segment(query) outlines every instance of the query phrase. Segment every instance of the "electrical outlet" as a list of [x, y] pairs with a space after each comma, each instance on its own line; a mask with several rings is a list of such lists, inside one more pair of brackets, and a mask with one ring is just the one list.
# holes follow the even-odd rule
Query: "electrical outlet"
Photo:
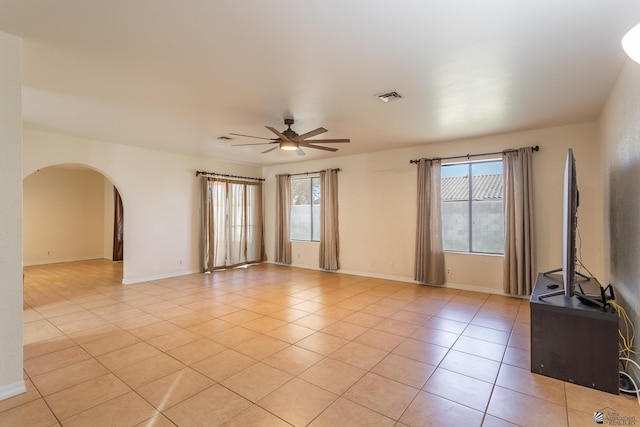
[[446, 274], [449, 275], [451, 274], [449, 273], [451, 273], [449, 268], [446, 269]]
[[183, 265], [183, 261], [181, 258], [178, 262], [179, 265]]
[[51, 256], [52, 252], [53, 251], [49, 250], [47, 252], [47, 256]]
[[393, 262], [389, 262], [388, 267], [389, 265], [389, 270], [393, 270]]

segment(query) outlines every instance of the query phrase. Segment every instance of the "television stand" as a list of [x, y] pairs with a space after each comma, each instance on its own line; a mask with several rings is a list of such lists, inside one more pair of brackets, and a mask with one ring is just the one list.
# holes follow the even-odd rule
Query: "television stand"
[[618, 331], [619, 317], [614, 311], [605, 311], [600, 307], [584, 303], [576, 296], [570, 298], [563, 295], [548, 297], [545, 301], [538, 299], [548, 290], [547, 285], [554, 284], [562, 285], [562, 279], [539, 273], [530, 300], [531, 322], [531, 372], [615, 394], [619, 394], [618, 351]]
[[[563, 286], [563, 289], [542, 294], [538, 296], [538, 299], [542, 301], [546, 298], [561, 295], [565, 295], [566, 291]], [[564, 270], [561, 268], [556, 269], [552, 270], [542, 273], [542, 274], [548, 277], [553, 277], [552, 275], [556, 273], [560, 273]], [[582, 273], [576, 272], [575, 275], [581, 277], [583, 280], [580, 281], [576, 280], [576, 283], [589, 282], [590, 278]]]

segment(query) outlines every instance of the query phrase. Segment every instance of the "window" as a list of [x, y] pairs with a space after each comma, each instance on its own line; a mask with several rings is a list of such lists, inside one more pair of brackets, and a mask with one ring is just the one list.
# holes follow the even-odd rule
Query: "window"
[[291, 179], [291, 213], [290, 236], [291, 240], [300, 241], [314, 241], [318, 242], [320, 239], [320, 210], [321, 190], [319, 177], [307, 177]]
[[504, 220], [503, 197], [503, 169], [502, 160], [488, 161], [443, 165], [441, 169], [441, 189], [443, 246], [445, 251], [500, 254], [504, 254]]

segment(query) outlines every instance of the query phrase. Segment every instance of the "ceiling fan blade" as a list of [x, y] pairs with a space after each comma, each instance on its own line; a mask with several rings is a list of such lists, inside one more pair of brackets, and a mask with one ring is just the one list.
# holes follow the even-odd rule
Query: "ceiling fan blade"
[[338, 151], [338, 149], [336, 148], [320, 146], [312, 145], [308, 143], [302, 142], [299, 143], [300, 147], [312, 148], [317, 149], [334, 152]]
[[311, 140], [305, 141], [308, 143], [349, 143], [350, 141], [350, 139], [318, 139], [316, 140]]
[[269, 126], [264, 126], [268, 129], [275, 134], [283, 141], [291, 141], [290, 139], [280, 132], [274, 128]]
[[265, 151], [261, 152], [261, 154], [269, 153], [270, 152], [275, 150], [279, 148], [279, 145], [275, 146]]
[[234, 133], [230, 133], [230, 135], [245, 137], [261, 139], [268, 140], [273, 140], [273, 138], [269, 138], [254, 136], [242, 134]]
[[298, 136], [294, 138], [294, 141], [301, 141], [305, 139], [309, 138], [322, 133], [327, 132], [327, 129], [321, 127]]
[[264, 145], [271, 144], [274, 142], [267, 142], [263, 143], [257, 143], [239, 144], [234, 144], [230, 146], [247, 146]]
[[296, 151], [296, 152], [299, 156], [303, 156], [306, 155], [304, 151], [302, 149], [298, 148]]

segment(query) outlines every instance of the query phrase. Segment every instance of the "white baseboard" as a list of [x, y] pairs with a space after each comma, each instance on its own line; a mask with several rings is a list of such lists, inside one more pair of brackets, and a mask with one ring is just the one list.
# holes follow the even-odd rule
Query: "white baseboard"
[[26, 386], [24, 380], [11, 384], [6, 386], [0, 387], [0, 401], [17, 395], [26, 392]]
[[[421, 285], [425, 285], [411, 278], [403, 276], [388, 275], [375, 273], [349, 270], [338, 270], [337, 273], [380, 279], [396, 281]], [[426, 284], [426, 286], [430, 286], [455, 289], [476, 292], [507, 296], [513, 296], [504, 293], [502, 290], [498, 289], [451, 283], [447, 283], [443, 285], [432, 285]], [[326, 271], [317, 267], [302, 265], [290, 264], [291, 267], [301, 268], [320, 271]], [[269, 261], [265, 261], [268, 263], [280, 265], [287, 265], [285, 264], [277, 263]]]
[[[408, 277], [349, 270], [342, 270], [332, 271], [324, 270], [318, 267], [294, 264], [289, 265], [270, 261], [265, 261], [265, 263], [279, 265], [281, 265], [317, 271], [325, 271], [329, 273], [338, 273], [358, 276], [416, 284], [421, 285], [425, 285]], [[452, 283], [447, 283], [443, 285], [433, 285], [425, 284], [429, 286], [454, 289], [498, 295], [507, 296], [512, 296], [505, 293], [499, 289]], [[192, 274], [199, 273], [199, 270], [186, 270], [188, 271], [177, 272], [160, 275], [140, 277], [131, 279], [123, 279], [122, 284], [128, 285], [182, 276]]]
[[504, 296], [508, 296], [513, 297], [513, 295], [506, 294], [502, 290], [493, 288], [488, 288], [469, 285], [458, 284], [452, 283], [446, 283], [443, 287], [468, 291], [492, 294]]
[[31, 266], [51, 264], [71, 262], [82, 261], [86, 261], [100, 259], [105, 259], [103, 255], [82, 257], [66, 258], [47, 259], [45, 260], [35, 261], [23, 262], [23, 266]]
[[158, 280], [166, 279], [171, 278], [183, 276], [191, 274], [199, 273], [201, 271], [198, 269], [191, 270], [187, 270], [178, 272], [174, 272], [160, 275], [148, 276], [132, 278], [131, 279], [127, 278], [127, 279], [123, 278], [122, 283], [124, 285], [129, 285]]
[[459, 284], [447, 282], [443, 285], [439, 285], [425, 284], [408, 277], [402, 276], [387, 275], [374, 273], [344, 270], [340, 270], [339, 273], [382, 279], [416, 284], [421, 285], [443, 288], [448, 288], [468, 291], [501, 295], [506, 295], [502, 290], [469, 285]]

